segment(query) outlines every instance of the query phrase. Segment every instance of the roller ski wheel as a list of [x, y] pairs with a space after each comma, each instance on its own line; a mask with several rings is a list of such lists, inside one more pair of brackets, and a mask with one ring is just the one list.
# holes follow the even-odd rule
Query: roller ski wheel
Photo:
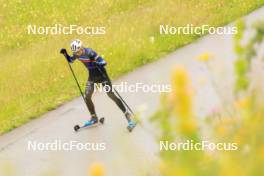
[[77, 131], [81, 128], [80, 127], [79, 125], [75, 125], [74, 127], [74, 131], [78, 132]]
[[74, 126], [74, 131], [76, 132], [83, 128], [88, 127], [97, 126], [99, 124], [104, 124], [104, 117], [100, 118], [98, 119], [100, 120], [96, 119], [92, 119], [86, 122], [81, 126], [77, 125]]
[[134, 131], [133, 130], [136, 126], [136, 122], [131, 121], [128, 123], [127, 130], [130, 132]]
[[102, 124], [104, 124], [104, 119], [105, 121], [104, 117], [103, 117], [99, 119], [99, 122]]

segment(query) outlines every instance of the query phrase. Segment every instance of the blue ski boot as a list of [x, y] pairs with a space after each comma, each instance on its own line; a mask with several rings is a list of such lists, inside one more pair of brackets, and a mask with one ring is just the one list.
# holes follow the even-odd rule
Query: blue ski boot
[[103, 117], [98, 120], [98, 117], [96, 116], [92, 116], [90, 120], [85, 122], [82, 126], [76, 125], [75, 124], [74, 129], [76, 132], [80, 129], [86, 127], [92, 126], [98, 124], [99, 121], [101, 123], [99, 124], [104, 124], [104, 117]]
[[128, 124], [127, 128], [129, 132], [133, 132], [131, 131], [135, 128], [133, 127], [136, 127], [136, 122], [135, 122], [131, 120], [131, 121], [128, 122]]
[[128, 124], [127, 128], [129, 132], [133, 132], [132, 131], [135, 127], [136, 126], [136, 122], [133, 120], [131, 118], [132, 115], [128, 112], [126, 112], [125, 115], [128, 122]]

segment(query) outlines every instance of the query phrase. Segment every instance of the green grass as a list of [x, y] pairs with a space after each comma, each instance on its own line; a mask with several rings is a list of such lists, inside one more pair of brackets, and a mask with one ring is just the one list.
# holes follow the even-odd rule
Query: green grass
[[[195, 40], [201, 36], [189, 35], [159, 36], [159, 24], [169, 24], [175, 26], [190, 24], [198, 25], [207, 24], [214, 26], [221, 26], [246, 14], [263, 5], [264, 0], [188, 0], [165, 0], [161, 1], [153, 0], [119, 0], [115, 1], [107, 0], [86, 1], [80, 0], [72, 1], [68, 0], [44, 1], [25, 0], [25, 2], [12, 0], [8, 1], [1, 0], [0, 15], [0, 53], [1, 57], [0, 70], [0, 134], [23, 124], [47, 111], [55, 108], [62, 103], [80, 95], [69, 71], [65, 60], [59, 53], [59, 49], [63, 47], [69, 48], [69, 42], [75, 38], [80, 38], [88, 47], [92, 47], [105, 58], [108, 63], [107, 67], [112, 78], [116, 78], [121, 75], [127, 73], [140, 66], [155, 60], [174, 50]], [[53, 35], [27, 35], [27, 25], [31, 24], [52, 26], [57, 23], [65, 25], [74, 24], [93, 26], [106, 26], [106, 35], [97, 36], [77, 35]], [[81, 64], [76, 62], [73, 66], [83, 87], [87, 78], [87, 72]], [[154, 37], [154, 42], [149, 41]]]

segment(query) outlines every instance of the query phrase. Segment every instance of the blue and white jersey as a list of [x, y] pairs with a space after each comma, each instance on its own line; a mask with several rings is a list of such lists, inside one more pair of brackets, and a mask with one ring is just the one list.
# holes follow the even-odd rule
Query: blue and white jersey
[[73, 57], [68, 57], [67, 60], [71, 63], [72, 63], [77, 59], [83, 63], [85, 65], [89, 72], [89, 76], [90, 78], [95, 77], [103, 76], [101, 75], [103, 74], [99, 71], [98, 66], [101, 70], [101, 71], [105, 72], [104, 66], [107, 64], [104, 59], [100, 56], [93, 50], [90, 48], [84, 48], [84, 50], [83, 54], [79, 57], [75, 55], [71, 56]]

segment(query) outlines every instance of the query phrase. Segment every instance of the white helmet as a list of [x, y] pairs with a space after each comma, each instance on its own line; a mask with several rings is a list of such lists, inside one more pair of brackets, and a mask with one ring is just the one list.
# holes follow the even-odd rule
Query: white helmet
[[70, 48], [73, 53], [75, 53], [82, 49], [83, 45], [81, 41], [82, 40], [76, 39], [74, 40], [73, 40], [70, 46], [72, 48]]

